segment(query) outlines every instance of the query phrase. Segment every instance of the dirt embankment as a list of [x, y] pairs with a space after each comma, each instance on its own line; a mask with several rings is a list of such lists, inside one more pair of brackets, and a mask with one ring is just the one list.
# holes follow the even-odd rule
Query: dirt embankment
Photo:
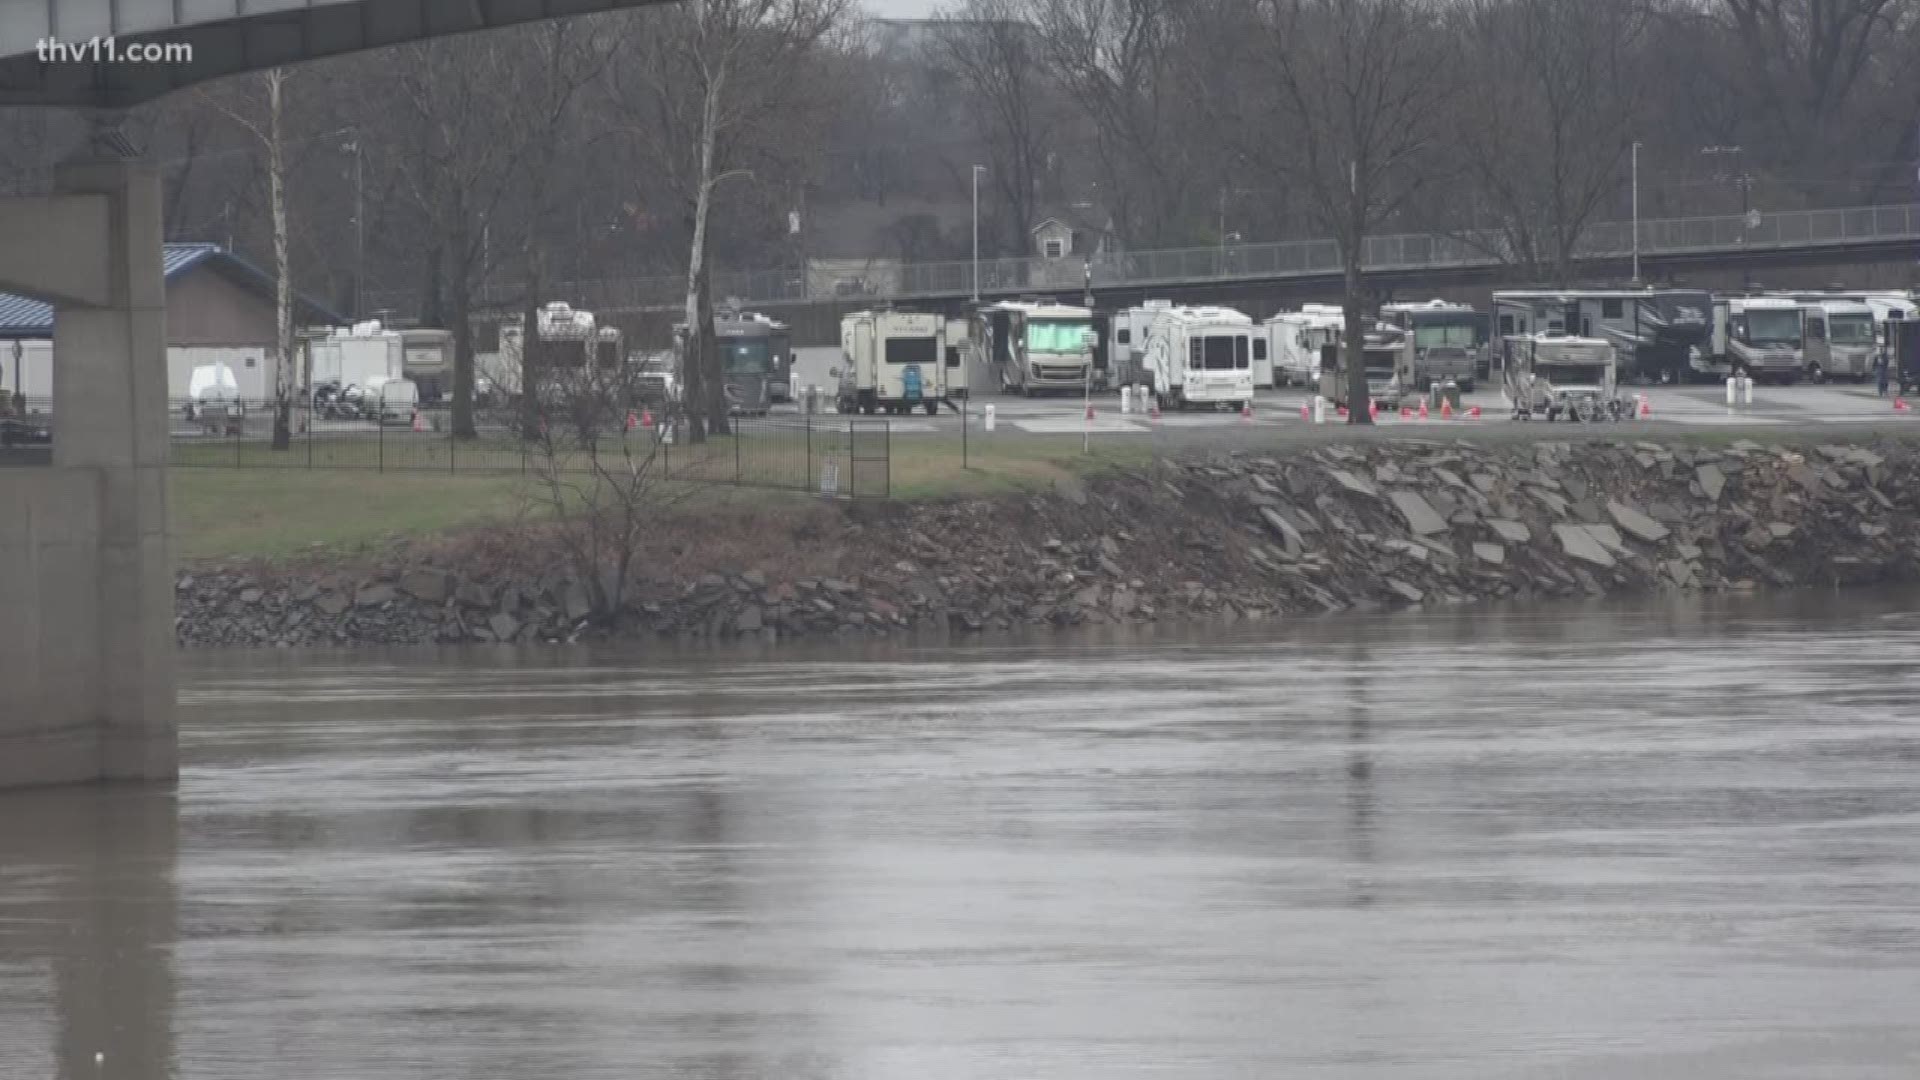
[[917, 627], [964, 633], [1023, 625], [1295, 616], [1350, 609], [1644, 592], [1859, 584], [1913, 578], [1920, 569], [1920, 456], [1904, 442], [1845, 445], [1736, 443], [1718, 448], [1638, 442], [1482, 446], [1463, 443], [1405, 442], [1200, 456], [1039, 494], [911, 505], [814, 505], [676, 518], [650, 533], [633, 582], [617, 613], [601, 614], [550, 538], [518, 531], [395, 545], [381, 555], [274, 568], [227, 563], [180, 574], [178, 636], [183, 645], [273, 646], [578, 640], [603, 637], [715, 639], [894, 633]]

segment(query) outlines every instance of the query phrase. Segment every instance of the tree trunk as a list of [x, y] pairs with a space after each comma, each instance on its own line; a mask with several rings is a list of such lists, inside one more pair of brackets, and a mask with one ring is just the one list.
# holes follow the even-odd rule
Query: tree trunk
[[1370, 394], [1364, 360], [1365, 324], [1362, 307], [1364, 300], [1361, 273], [1361, 252], [1364, 242], [1364, 231], [1350, 229], [1350, 234], [1342, 244], [1344, 268], [1343, 308], [1344, 312], [1344, 353], [1347, 372], [1348, 424], [1353, 425], [1368, 425], [1372, 423], [1370, 408]]
[[[474, 352], [471, 319], [471, 287], [466, 266], [456, 263], [451, 269], [447, 296], [454, 349], [454, 362], [451, 413], [452, 436], [456, 439], [471, 440], [477, 437], [473, 411], [474, 381]], [[464, 237], [456, 237], [455, 251], [465, 252]]]
[[272, 450], [288, 451], [291, 443], [291, 409], [293, 393], [293, 356], [288, 217], [285, 191], [286, 179], [283, 128], [283, 87], [286, 80], [286, 70], [277, 68], [264, 73], [268, 95], [269, 123], [268, 149], [271, 210], [276, 278], [276, 328], [275, 403]]
[[710, 270], [703, 270], [698, 285], [699, 314], [703, 331], [701, 356], [706, 396], [705, 406], [708, 433], [718, 435], [728, 434], [731, 430], [728, 401], [726, 396], [724, 373], [715, 329], [711, 290]]

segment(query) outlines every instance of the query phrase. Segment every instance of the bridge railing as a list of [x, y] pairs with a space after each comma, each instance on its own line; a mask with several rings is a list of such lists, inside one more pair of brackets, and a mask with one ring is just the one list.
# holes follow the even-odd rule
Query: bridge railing
[[[1033, 257], [984, 259], [978, 264], [978, 289], [985, 295], [1071, 291], [1090, 281], [1095, 288], [1132, 287], [1329, 274], [1341, 270], [1340, 246], [1331, 239], [1316, 239], [1097, 254], [1090, 259]], [[1785, 211], [1640, 221], [1639, 251], [1648, 256], [1819, 246], [1855, 242], [1920, 239], [1920, 205], [1896, 205]], [[904, 263], [876, 259], [854, 268], [715, 273], [712, 286], [715, 299], [737, 298], [746, 303], [899, 299], [966, 296], [975, 290], [975, 267], [971, 261]], [[1366, 272], [1497, 265], [1513, 261], [1503, 235], [1494, 230], [1451, 235], [1407, 234], [1372, 236], [1365, 241], [1361, 266]], [[685, 302], [685, 278], [657, 277], [557, 283], [547, 291], [595, 312], [671, 307]], [[1624, 257], [1632, 251], [1633, 224], [1614, 221], [1588, 225], [1575, 249], [1581, 258]], [[525, 303], [523, 285], [501, 284], [484, 287], [479, 298], [481, 307], [509, 310]], [[373, 297], [375, 307], [411, 310], [404, 294]]]

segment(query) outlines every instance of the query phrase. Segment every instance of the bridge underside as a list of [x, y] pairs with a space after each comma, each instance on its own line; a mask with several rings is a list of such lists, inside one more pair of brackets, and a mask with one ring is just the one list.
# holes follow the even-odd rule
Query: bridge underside
[[[249, 71], [456, 34], [510, 26], [540, 20], [650, 5], [664, 0], [191, 0], [6, 0], [0, 7], [0, 104], [126, 108], [192, 84]], [[176, 43], [191, 46], [191, 60], [150, 63], [74, 62], [42, 63], [36, 47], [43, 38], [78, 44], [96, 37], [114, 36], [119, 45]]]
[[[53, 452], [24, 460], [0, 448], [0, 787], [98, 780], [169, 780], [177, 775], [172, 568], [167, 535], [168, 432], [161, 187], [157, 169], [135, 160], [114, 122], [121, 110], [205, 79], [445, 35], [658, 2], [654, 0], [0, 0], [0, 104], [83, 107], [101, 121], [87, 144], [55, 171], [54, 192], [42, 197], [0, 199], [0, 289], [52, 301], [55, 308]], [[70, 45], [115, 37], [114, 56], [43, 62], [38, 45], [47, 38]], [[191, 45], [190, 61], [127, 62], [125, 48], [146, 43]]]

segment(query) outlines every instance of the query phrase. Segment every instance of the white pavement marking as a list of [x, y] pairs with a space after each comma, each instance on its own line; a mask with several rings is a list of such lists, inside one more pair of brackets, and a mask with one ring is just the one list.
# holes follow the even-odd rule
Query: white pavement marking
[[[1076, 434], [1088, 429], [1084, 420], [1077, 417], [1055, 417], [1051, 418], [1022, 418], [1010, 421], [1013, 426], [1030, 433], [1041, 434]], [[1130, 434], [1148, 431], [1150, 427], [1144, 422], [1136, 422], [1131, 419], [1110, 418], [1097, 416], [1091, 427], [1092, 432], [1099, 434]]]

